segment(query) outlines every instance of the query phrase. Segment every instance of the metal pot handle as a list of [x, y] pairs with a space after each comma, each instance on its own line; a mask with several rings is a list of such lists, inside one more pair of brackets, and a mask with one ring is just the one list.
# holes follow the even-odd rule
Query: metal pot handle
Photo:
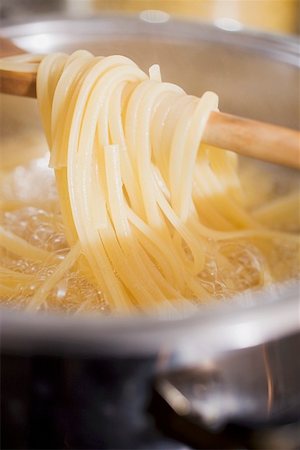
[[299, 357], [300, 339], [300, 332], [268, 343], [241, 349], [233, 350], [215, 357], [213, 361], [201, 361], [200, 357], [198, 365], [167, 370], [159, 374], [155, 383], [156, 390], [177, 414], [211, 430], [217, 430], [229, 423], [239, 424], [249, 427], [254, 427], [300, 420], [300, 361]]

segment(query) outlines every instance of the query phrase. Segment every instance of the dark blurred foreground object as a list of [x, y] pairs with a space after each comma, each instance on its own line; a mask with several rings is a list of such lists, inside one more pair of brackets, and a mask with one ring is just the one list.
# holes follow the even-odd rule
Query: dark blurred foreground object
[[[286, 373], [277, 369], [291, 363], [287, 350], [299, 348], [300, 335], [289, 337], [278, 342], [249, 349], [241, 355], [239, 350], [215, 360], [210, 368], [199, 366], [157, 374], [159, 364], [159, 355], [144, 357], [82, 357], [33, 355], [29, 357], [1, 355], [1, 405], [2, 429], [1, 441], [3, 449], [56, 449], [61, 448], [102, 449], [161, 450], [165, 449], [180, 450], [185, 443], [186, 448], [296, 450], [300, 444], [300, 426], [299, 396], [300, 362], [295, 363], [287, 381]], [[283, 397], [290, 397], [290, 407], [282, 412], [282, 405], [287, 404]]]

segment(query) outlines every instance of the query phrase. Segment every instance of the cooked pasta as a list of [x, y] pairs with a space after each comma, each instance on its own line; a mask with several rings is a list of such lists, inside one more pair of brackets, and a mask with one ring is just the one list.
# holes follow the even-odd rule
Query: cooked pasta
[[[209, 146], [202, 142], [202, 135], [210, 112], [218, 109], [218, 96], [208, 91], [200, 98], [188, 95], [178, 85], [162, 82], [158, 65], [150, 67], [148, 76], [131, 59], [121, 56], [97, 57], [86, 51], [78, 51], [69, 56], [62, 53], [34, 57], [18, 57], [2, 60], [1, 67], [9, 69], [19, 66], [20, 70], [37, 71], [37, 97], [44, 130], [50, 151], [50, 167], [54, 169], [59, 209], [46, 217], [53, 222], [54, 235], [59, 228], [68, 242], [58, 250], [53, 247], [39, 248], [4, 225], [0, 230], [3, 253], [1, 295], [7, 299], [22, 298], [26, 308], [36, 310], [64, 304], [67, 291], [77, 306], [73, 310], [105, 309], [114, 312], [152, 311], [164, 307], [179, 309], [181, 304], [207, 302], [211, 298], [224, 298], [249, 288], [257, 288], [298, 275], [299, 240], [296, 234], [284, 229], [286, 221], [295, 222], [295, 212], [299, 198], [294, 192], [283, 199], [253, 210], [248, 208], [237, 170], [237, 156], [231, 152]], [[88, 299], [69, 282], [77, 277], [94, 291], [94, 296]], [[31, 262], [33, 269], [27, 273], [10, 264], [18, 258]], [[274, 260], [288, 252], [290, 261], [285, 268], [275, 268]], [[6, 205], [11, 214], [16, 207]], [[279, 225], [272, 228], [273, 217]]]

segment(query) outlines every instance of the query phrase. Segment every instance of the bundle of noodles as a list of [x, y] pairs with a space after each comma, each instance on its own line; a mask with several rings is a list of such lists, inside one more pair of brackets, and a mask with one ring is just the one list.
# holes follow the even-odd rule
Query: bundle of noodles
[[[262, 287], [269, 283], [297, 275], [297, 261], [299, 257], [299, 241], [296, 235], [288, 232], [271, 229], [272, 218], [293, 214], [298, 198], [291, 196], [253, 214], [247, 210], [237, 171], [237, 156], [231, 152], [207, 146], [201, 139], [210, 112], [218, 108], [218, 99], [215, 93], [207, 92], [200, 98], [188, 95], [177, 85], [161, 82], [159, 66], [150, 67], [148, 76], [131, 60], [122, 56], [96, 57], [86, 51], [77, 51], [70, 56], [60, 53], [33, 59], [25, 56], [23, 67], [17, 57], [5, 61], [21, 70], [37, 71], [37, 96], [44, 129], [50, 151], [50, 165], [54, 170], [63, 226], [69, 249], [63, 256], [36, 247], [5, 228], [1, 229], [1, 245], [12, 253], [52, 269], [32, 289], [24, 290], [24, 286], [32, 284], [32, 275], [5, 268], [1, 294], [11, 296], [22, 285], [27, 307], [35, 310], [49, 306], [55, 287], [74, 272], [99, 292], [111, 311], [124, 312], [153, 310], [165, 305], [177, 309], [183, 302], [200, 303], [212, 298], [223, 298], [246, 289]], [[293, 255], [284, 270], [276, 268], [275, 262], [285, 254]], [[79, 298], [78, 309], [85, 302], [85, 298]], [[92, 308], [90, 303], [83, 308]]]

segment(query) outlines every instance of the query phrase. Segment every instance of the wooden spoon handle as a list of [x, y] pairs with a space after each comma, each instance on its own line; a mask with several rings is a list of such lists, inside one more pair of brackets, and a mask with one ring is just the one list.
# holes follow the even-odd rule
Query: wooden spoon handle
[[275, 125], [270, 124], [248, 119], [219, 112], [212, 112], [208, 120], [203, 137], [203, 141], [214, 146], [232, 150], [238, 154], [300, 169], [300, 135], [299, 131], [294, 130]]
[[[18, 96], [22, 96], [36, 98], [36, 74], [10, 71], [0, 70], [0, 92], [2, 93], [14, 95]], [[16, 46], [11, 40], [1, 37], [0, 38], [0, 57], [3, 58], [8, 56], [12, 56], [26, 53], [24, 50]]]
[[14, 95], [18, 96], [36, 98], [36, 73], [20, 72], [8, 71], [0, 69], [0, 92], [6, 94]]

